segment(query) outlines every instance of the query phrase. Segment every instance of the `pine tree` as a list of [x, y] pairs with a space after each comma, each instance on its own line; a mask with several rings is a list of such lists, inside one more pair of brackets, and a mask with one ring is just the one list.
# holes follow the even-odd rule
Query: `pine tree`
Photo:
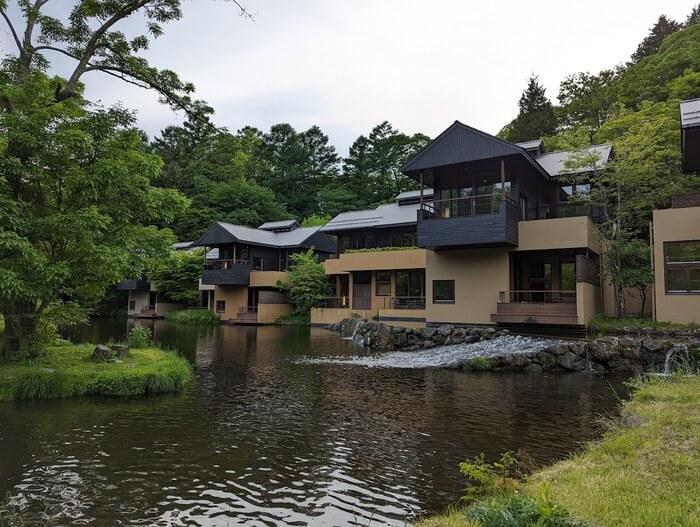
[[546, 96], [545, 89], [539, 82], [538, 76], [532, 75], [528, 81], [527, 87], [523, 92], [519, 101], [519, 113], [517, 118], [500, 133], [502, 137], [512, 142], [519, 142], [537, 139], [546, 136], [553, 135], [557, 129], [557, 118], [550, 100]]
[[669, 35], [681, 29], [683, 25], [666, 17], [665, 15], [661, 15], [654, 26], [651, 28], [650, 33], [639, 45], [637, 49], [632, 55], [632, 63], [636, 63], [648, 56], [652, 55], [658, 51], [664, 39]]

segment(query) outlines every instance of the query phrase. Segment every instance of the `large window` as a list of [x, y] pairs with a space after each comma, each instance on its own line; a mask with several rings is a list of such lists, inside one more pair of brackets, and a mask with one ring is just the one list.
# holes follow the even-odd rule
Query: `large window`
[[396, 271], [396, 292], [395, 296], [400, 298], [413, 297], [424, 297], [424, 270], [412, 270], [410, 271]]
[[665, 277], [666, 292], [676, 294], [700, 294], [700, 240], [698, 241], [668, 242], [664, 243]]
[[378, 271], [376, 274], [376, 296], [391, 296], [391, 271]]
[[446, 303], [455, 303], [455, 280], [433, 280], [433, 303], [437, 304]]

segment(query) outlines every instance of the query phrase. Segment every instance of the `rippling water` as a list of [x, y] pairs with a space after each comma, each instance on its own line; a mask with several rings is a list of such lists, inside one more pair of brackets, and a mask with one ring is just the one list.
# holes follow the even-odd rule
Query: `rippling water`
[[[166, 345], [179, 348], [196, 366], [197, 382], [185, 395], [139, 399], [93, 399], [0, 403], [0, 498], [5, 495], [28, 518], [47, 515], [60, 524], [121, 525], [405, 525], [424, 513], [441, 511], [459, 497], [463, 482], [456, 468], [461, 459], [484, 452], [491, 460], [503, 451], [524, 449], [542, 464], [565, 456], [598, 432], [597, 418], [614, 410], [623, 378], [588, 374], [540, 375], [453, 372], [434, 368], [369, 368], [356, 361], [363, 351], [323, 329], [222, 327], [214, 329], [179, 327], [158, 321], [155, 334]], [[72, 336], [94, 342], [124, 334], [126, 321], [99, 321]], [[315, 358], [350, 360], [348, 364], [308, 360]]]

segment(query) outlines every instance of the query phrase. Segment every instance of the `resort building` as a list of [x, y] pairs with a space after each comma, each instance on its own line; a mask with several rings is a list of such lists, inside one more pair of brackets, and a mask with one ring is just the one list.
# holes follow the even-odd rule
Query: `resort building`
[[[700, 192], [672, 196], [671, 208], [653, 211], [650, 236], [652, 251], [652, 265], [654, 272], [654, 295], [653, 310], [655, 320], [668, 322], [700, 324]], [[700, 98], [680, 103], [681, 119], [681, 128], [682, 168], [685, 173], [700, 172]]]
[[200, 289], [204, 291], [213, 289], [213, 293], [207, 293], [208, 303], [222, 321], [241, 324], [273, 324], [279, 317], [292, 312], [292, 307], [276, 286], [277, 282], [284, 282], [287, 278], [285, 272], [291, 263], [292, 254], [313, 249], [319, 260], [323, 261], [330, 256], [337, 253], [337, 244], [331, 236], [320, 231], [321, 227], [301, 227], [295, 219], [265, 223], [257, 228], [253, 228], [219, 222], [213, 225], [194, 245], [207, 247], [207, 258], [203, 266]]
[[401, 168], [404, 174], [416, 180], [420, 190], [398, 196], [395, 203], [372, 210], [340, 214], [322, 230], [339, 236], [338, 257], [326, 261], [325, 268], [336, 284], [336, 295], [326, 306], [312, 311], [312, 323], [321, 324], [335, 321], [353, 312], [396, 324], [433, 326], [445, 324], [472, 325], [550, 326], [584, 328], [593, 314], [603, 311], [603, 294], [600, 273], [601, 238], [593, 220], [596, 211], [575, 197], [588, 193], [590, 172], [603, 169], [614, 154], [610, 145], [591, 146], [577, 156], [570, 152], [545, 152], [542, 141], [513, 144], [480, 131], [457, 121]]
[[[135, 318], [163, 318], [166, 313], [183, 308], [182, 304], [178, 302], [174, 302], [162, 293], [159, 293], [155, 284], [151, 283], [146, 276], [142, 274], [140, 278], [133, 280], [124, 280], [115, 286], [118, 291], [128, 291], [127, 302], [127, 316]], [[172, 249], [176, 251], [188, 251], [194, 248], [194, 242], [180, 242], [173, 244]]]

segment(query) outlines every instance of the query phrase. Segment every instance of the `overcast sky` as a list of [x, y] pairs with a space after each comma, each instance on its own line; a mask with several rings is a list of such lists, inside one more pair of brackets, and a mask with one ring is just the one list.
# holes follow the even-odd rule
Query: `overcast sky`
[[[324, 130], [343, 156], [354, 139], [385, 119], [405, 133], [422, 132], [434, 137], [456, 119], [493, 134], [517, 114], [517, 101], [531, 72], [537, 73], [554, 103], [560, 82], [566, 75], [581, 71], [596, 72], [626, 61], [661, 13], [683, 21], [694, 5], [692, 0], [590, 0], [584, 1], [422, 0], [241, 0], [255, 16], [255, 23], [239, 18], [234, 5], [223, 1], [193, 0], [184, 3], [184, 19], [166, 27], [166, 34], [154, 42], [147, 56], [155, 65], [172, 69], [197, 86], [197, 97], [207, 101], [216, 109], [215, 123], [233, 131], [247, 124], [267, 130], [273, 123], [288, 122], [300, 131], [316, 123]], [[168, 125], [182, 123], [182, 118], [158, 103], [156, 95], [96, 74], [85, 78], [89, 98], [107, 103], [118, 101], [138, 110], [141, 126], [152, 136]], [[7, 46], [7, 33], [3, 31], [1, 38]]]

